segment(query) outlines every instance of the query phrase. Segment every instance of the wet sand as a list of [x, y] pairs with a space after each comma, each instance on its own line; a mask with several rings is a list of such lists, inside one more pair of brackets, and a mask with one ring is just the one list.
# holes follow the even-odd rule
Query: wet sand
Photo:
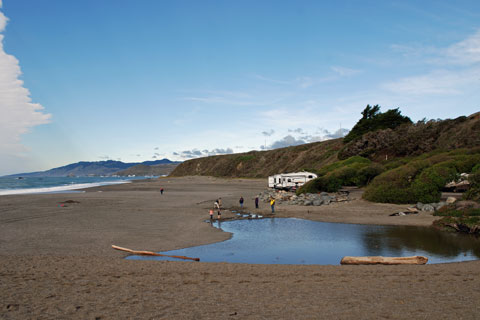
[[[316, 266], [260, 265], [190, 262], [133, 261], [123, 259], [127, 254], [111, 249], [112, 244], [140, 250], [163, 251], [226, 240], [231, 236], [203, 222], [217, 197], [221, 197], [224, 207], [232, 209], [238, 206], [238, 199], [243, 195], [248, 211], [269, 214], [269, 205], [261, 202], [258, 212], [253, 209], [253, 196], [266, 188], [265, 180], [245, 179], [231, 180], [207, 177], [162, 178], [162, 179], [88, 189], [86, 193], [0, 196], [0, 319], [7, 319], [255, 319], [368, 319], [375, 318], [478, 319], [480, 314], [480, 261], [420, 266]], [[434, 218], [426, 213], [392, 218], [389, 214], [404, 210], [406, 206], [374, 204], [358, 200], [318, 207], [277, 205], [276, 216], [305, 218], [319, 221], [381, 224], [430, 225]], [[222, 217], [231, 218], [233, 214], [225, 211]], [[160, 195], [161, 186], [166, 192]]]

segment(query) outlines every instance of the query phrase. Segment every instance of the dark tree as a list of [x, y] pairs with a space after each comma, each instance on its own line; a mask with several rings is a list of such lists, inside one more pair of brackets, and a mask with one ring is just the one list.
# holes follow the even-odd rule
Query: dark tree
[[344, 139], [344, 142], [347, 143], [353, 140], [361, 137], [365, 133], [377, 130], [390, 128], [393, 129], [404, 123], [412, 123], [409, 117], [400, 115], [401, 113], [398, 108], [389, 110], [384, 113], [380, 113], [380, 106], [378, 105], [373, 106], [367, 105], [365, 109], [362, 112], [362, 117], [356, 124], [349, 133]]

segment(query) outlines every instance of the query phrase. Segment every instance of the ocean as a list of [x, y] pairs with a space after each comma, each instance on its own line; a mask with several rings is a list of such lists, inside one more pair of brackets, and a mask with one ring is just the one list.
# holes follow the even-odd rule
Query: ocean
[[99, 186], [116, 184], [129, 183], [133, 180], [153, 178], [154, 177], [72, 177], [26, 177], [21, 177], [23, 178], [11, 177], [0, 177], [0, 195], [28, 194], [37, 193], [50, 193], [75, 192], [75, 190]]

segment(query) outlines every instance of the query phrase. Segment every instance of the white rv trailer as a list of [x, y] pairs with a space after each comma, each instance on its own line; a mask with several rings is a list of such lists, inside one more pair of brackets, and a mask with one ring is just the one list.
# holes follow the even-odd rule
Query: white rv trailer
[[305, 172], [286, 173], [278, 174], [268, 177], [268, 185], [270, 188], [281, 189], [287, 189], [287, 190], [299, 187], [311, 180], [317, 178], [317, 175], [313, 173], [303, 171]]

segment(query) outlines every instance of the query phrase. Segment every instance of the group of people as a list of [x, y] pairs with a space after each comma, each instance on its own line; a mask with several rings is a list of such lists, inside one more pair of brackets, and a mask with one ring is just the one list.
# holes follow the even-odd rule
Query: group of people
[[[272, 212], [272, 213], [276, 212], [274, 210], [275, 202], [275, 198], [271, 197], [270, 200], [270, 204]], [[254, 201], [255, 203], [255, 208], [258, 209], [259, 207], [259, 198], [260, 197], [256, 196]], [[243, 208], [243, 206], [244, 200], [242, 195], [239, 200], [240, 207]]]
[[[221, 198], [218, 198], [214, 203], [214, 209], [218, 210], [217, 211], [217, 219], [220, 220], [221, 218], [221, 208], [222, 202]], [[213, 220], [213, 215], [214, 211], [212, 210], [209, 211], [210, 217], [210, 219]]]
[[[214, 203], [214, 209], [209, 211], [210, 217], [213, 221], [214, 210], [217, 210], [217, 219], [220, 220], [221, 218], [221, 210], [222, 202], [221, 198], [218, 198]], [[270, 201], [270, 205], [272, 213], [276, 212], [275, 211], [275, 198], [271, 197], [269, 203]], [[259, 198], [257, 195], [254, 200], [256, 210], [257, 209], [259, 208]], [[239, 204], [241, 209], [243, 209], [244, 203], [244, 199], [242, 195], [239, 200]]]

